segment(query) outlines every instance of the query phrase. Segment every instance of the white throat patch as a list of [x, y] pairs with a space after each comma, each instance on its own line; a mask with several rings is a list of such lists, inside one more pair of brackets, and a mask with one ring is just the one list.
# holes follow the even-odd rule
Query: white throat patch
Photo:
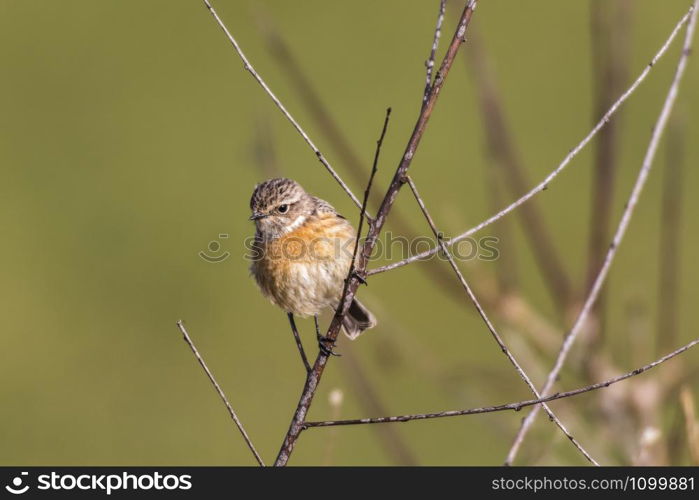
[[285, 227], [284, 230], [285, 233], [288, 233], [294, 230], [299, 227], [306, 221], [307, 217], [304, 215], [299, 215], [293, 222]]

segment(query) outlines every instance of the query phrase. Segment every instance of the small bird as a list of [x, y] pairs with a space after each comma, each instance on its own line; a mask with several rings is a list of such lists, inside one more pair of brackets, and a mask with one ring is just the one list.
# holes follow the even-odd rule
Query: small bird
[[[351, 264], [356, 240], [356, 233], [352, 225], [327, 202], [307, 193], [300, 184], [288, 178], [274, 178], [257, 185], [250, 200], [251, 219], [256, 225], [252, 261], [250, 270], [264, 296], [287, 313], [295, 337], [304, 362], [308, 366], [294, 321], [294, 315], [314, 317], [319, 346], [327, 354], [336, 354], [325, 345], [328, 339], [321, 335], [318, 325], [318, 314], [325, 308], [337, 309]], [[355, 298], [343, 320], [343, 330], [350, 339], [354, 339], [364, 331], [377, 325], [375, 316]]]

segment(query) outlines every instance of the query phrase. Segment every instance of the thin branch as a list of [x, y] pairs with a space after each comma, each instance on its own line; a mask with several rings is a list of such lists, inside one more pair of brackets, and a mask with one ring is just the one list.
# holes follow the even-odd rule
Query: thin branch
[[676, 113], [670, 123], [668, 129], [668, 138], [666, 147], [661, 216], [661, 235], [659, 239], [660, 266], [659, 305], [656, 347], [660, 350], [665, 349], [676, 342], [678, 329], [678, 295], [680, 275], [681, 251], [682, 247], [681, 240], [682, 203], [684, 198], [684, 124], [682, 118]]
[[[466, 4], [449, 47], [437, 73], [427, 101], [422, 105], [416, 124], [376, 217], [371, 224], [354, 272], [349, 275], [339, 304], [326, 335], [330, 342], [334, 342], [339, 334], [343, 319], [349, 309], [359, 284], [358, 275], [365, 273], [370, 256], [380, 232], [392, 207], [424, 132], [439, 95], [459, 48], [464, 41], [466, 31], [478, 0], [469, 0]], [[274, 465], [285, 466], [303, 429], [303, 424], [328, 360], [328, 355], [321, 350], [307, 379], [289, 428]]]
[[332, 167], [307, 134], [272, 91], [266, 83], [253, 67], [245, 55], [237, 42], [225, 25], [209, 1], [210, 0], [203, 0], [204, 4], [209, 10], [217, 23], [224, 32], [242, 61], [244, 65], [244, 69], [249, 72], [272, 100], [282, 113], [298, 132], [313, 151], [320, 162], [348, 195], [357, 207], [361, 207], [360, 202]]
[[[502, 177], [513, 198], [522, 194], [530, 184], [506, 119], [506, 115], [492, 69], [488, 63], [484, 47], [480, 37], [474, 37], [471, 51], [465, 52], [473, 69], [473, 74], [477, 89], [482, 121], [484, 128], [489, 155], [493, 160], [494, 168], [503, 172]], [[532, 200], [518, 211], [525, 235], [552, 298], [559, 310], [564, 311], [569, 306], [573, 296], [570, 278], [563, 264], [536, 200]]]
[[361, 208], [360, 217], [358, 224], [357, 232], [349, 274], [351, 277], [356, 271], [356, 265], [357, 257], [363, 226], [368, 201], [375, 176], [378, 170], [378, 162], [380, 155], [382, 145], [384, 140], [391, 114], [391, 109], [390, 107], [386, 109], [385, 118], [380, 136], [377, 142], [371, 173], [365, 190]]
[[[334, 345], [345, 315], [349, 309], [353, 296], [346, 300], [349, 288], [354, 285], [354, 293], [360, 281], [364, 283], [366, 260], [357, 269], [357, 260], [359, 245], [366, 213], [366, 208], [375, 176], [377, 172], [379, 156], [390, 118], [391, 108], [387, 108], [381, 133], [376, 146], [372, 168], [365, 192], [359, 216], [359, 220], [352, 259], [346, 280], [344, 285], [342, 298], [325, 338], [330, 345]], [[281, 466], [285, 465], [302, 430], [301, 426], [315, 394], [316, 389], [331, 351], [325, 349], [321, 349], [312, 369], [308, 373], [303, 391], [295, 415], [274, 466]], [[369, 233], [376, 229], [375, 221], [369, 221]], [[341, 307], [345, 307], [341, 314], [340, 311]]]
[[[489, 331], [503, 353], [514, 367], [520, 377], [526, 384], [537, 399], [541, 398], [534, 384], [528, 376], [505, 344], [479, 302], [471, 288], [466, 281], [455, 261], [453, 257], [444, 243], [442, 234], [437, 228], [420, 195], [414, 182], [409, 175], [407, 181], [416, 200], [436, 239], [444, 255], [453, 269], [466, 293], [486, 325]], [[589, 461], [595, 465], [599, 465], [569, 432], [555, 414], [544, 404], [544, 408], [549, 416], [574, 445], [585, 457]]]
[[304, 424], [305, 429], [317, 427], [329, 427], [334, 426], [405, 422], [410, 421], [498, 412], [510, 410], [517, 411], [529, 406], [538, 405], [586, 393], [608, 387], [614, 384], [641, 374], [677, 356], [699, 344], [699, 338], [653, 362], [619, 376], [614, 377], [604, 381], [569, 391], [559, 392], [542, 398], [522, 401], [500, 405], [459, 410], [452, 410], [433, 413], [417, 414], [372, 418], [325, 421], [309, 421]]
[[[317, 128], [347, 168], [355, 182], [365, 184], [365, 166], [348, 139], [320, 97], [312, 79], [309, 78], [288, 44], [281, 35], [268, 16], [260, 15], [261, 32], [265, 35], [271, 53], [286, 72], [292, 85]], [[431, 264], [420, 268], [427, 277], [434, 282], [438, 289], [450, 297], [459, 300], [461, 291], [454, 283], [446, 269], [437, 263]], [[391, 216], [391, 224], [395, 232], [404, 236], [410, 240], [414, 239], [416, 233], [412, 227], [412, 223], [395, 208]], [[383, 194], [373, 189], [370, 196], [371, 205], [378, 206], [382, 202]]]
[[292, 332], [303, 363], [307, 374], [311, 369], [297, 328], [293, 314], [289, 312], [287, 314]]
[[[638, 77], [610, 108], [590, 132], [566, 155], [561, 163], [541, 182], [531, 190], [517, 200], [494, 215], [463, 233], [446, 241], [449, 246], [461, 241], [479, 231], [513, 211], [539, 193], [547, 189], [550, 182], [554, 180], [605, 125], [620, 107], [635, 91], [644, 80], [653, 67], [665, 53], [684, 24], [688, 21], [693, 9], [691, 9], [682, 17], [660, 49]], [[402, 260], [367, 271], [369, 276], [401, 267], [431, 257], [439, 251], [439, 246]]]
[[[553, 368], [549, 374], [541, 393], [548, 394], [558, 377], [565, 361], [595, 302], [604, 283], [618, 248], [622, 241], [649, 174], [659, 143], [665, 129], [677, 96], [679, 85], [685, 70], [690, 52], [697, 19], [699, 0], [695, 1], [689, 12], [691, 16], [686, 32], [685, 40], [674, 77], [656, 123], [638, 176], [602, 265], [581, 310], [569, 332], [566, 336]], [[507, 457], [506, 464], [511, 464], [515, 458], [524, 438], [531, 427], [538, 413], [539, 406], [536, 406], [524, 420]]]
[[[321, 134], [328, 142], [345, 165], [356, 183], [366, 183], [366, 170], [356, 151], [328, 108], [323, 102], [311, 78], [299, 62], [289, 44], [284, 38], [269, 16], [261, 12], [260, 17], [260, 28], [266, 39], [271, 53], [289, 77], [289, 81]], [[510, 221], [504, 218], [499, 221], [501, 241], [501, 256], [499, 268], [501, 278], [507, 277], [507, 282], [501, 280], [501, 287], [495, 294], [491, 293], [486, 302], [494, 309], [508, 318], [509, 322], [523, 329], [530, 334], [532, 339], [540, 345], [548, 343], [547, 352], [555, 353], [558, 347], [560, 334], [529, 306], [521, 297], [510, 294], [515, 283], [516, 269], [514, 260], [506, 258], [510, 255], [506, 247], [509, 240]], [[417, 267], [427, 279], [434, 283], [437, 289], [460, 304], [463, 296], [461, 288], [453, 278], [449, 270], [436, 260], [428, 260], [425, 265]], [[395, 207], [391, 213], [391, 225], [394, 231], [412, 240], [417, 234], [413, 227], [413, 223], [405, 218]], [[370, 201], [375, 207], [381, 203], [383, 195], [374, 188], [370, 195]], [[493, 199], [492, 211], [496, 211], [505, 202]]]
[[446, 0], [440, 0], [439, 14], [437, 19], [433, 42], [429, 57], [425, 63], [426, 69], [426, 83], [423, 96], [423, 103], [426, 103], [432, 86], [432, 76], [436, 52], [438, 48], [441, 34], [441, 30], [445, 15]]
[[[604, 0], [597, 0], [591, 4], [591, 33], [594, 98], [594, 119], [612, 104], [616, 95], [622, 90], [628, 76], [629, 46], [628, 42], [630, 5], [628, 0], [621, 2], [608, 2]], [[600, 133], [594, 149], [594, 177], [591, 187], [591, 206], [587, 266], [582, 293], [591, 286], [601, 262], [610, 234], [613, 215], [614, 189], [618, 164], [621, 115], [611, 122]], [[589, 346], [590, 351], [604, 339], [606, 302], [606, 294], [603, 289], [593, 312], [598, 321]], [[594, 358], [588, 355], [589, 361]]]
[[203, 359], [200, 355], [193, 342], [189, 336], [185, 328], [182, 320], [177, 320], [177, 327], [183, 335], [185, 341], [193, 353], [225, 405], [231, 417], [244, 439], [249, 449], [250, 449], [259, 465], [264, 466], [264, 462], [255, 448], [232, 406], [229, 402], [227, 398]]

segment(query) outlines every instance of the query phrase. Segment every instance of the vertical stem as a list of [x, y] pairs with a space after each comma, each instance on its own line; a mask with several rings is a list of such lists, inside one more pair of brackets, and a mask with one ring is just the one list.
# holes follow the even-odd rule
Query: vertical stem
[[677, 340], [678, 324], [678, 307], [681, 252], [682, 203], [684, 196], [684, 129], [682, 115], [675, 114], [671, 121], [668, 130], [668, 139], [666, 147], [666, 162], [664, 174], [661, 219], [661, 236], [659, 240], [660, 270], [660, 280], [658, 292], [659, 300], [659, 307], [656, 349], [661, 352]]
[[[370, 256], [380, 232], [392, 207], [398, 193], [404, 182], [405, 176], [420, 142], [441, 90], [447, 77], [459, 48], [465, 40], [465, 33], [478, 0], [469, 0], [466, 4], [449, 47], [435, 78], [428, 99], [422, 106], [414, 129], [378, 212], [371, 225], [358, 259], [354, 274], [349, 275], [338, 307], [326, 335], [330, 342], [334, 342], [340, 331], [344, 317], [349, 309], [359, 284], [358, 275], [364, 275]], [[303, 429], [303, 425], [328, 360], [328, 356], [321, 351], [307, 379], [290, 425], [274, 465], [285, 466]]]
[[[629, 59], [627, 38], [628, 32], [630, 6], [627, 0], [620, 2], [609, 2], [605, 0], [594, 0], [591, 4], [591, 25], [592, 59], [595, 99], [593, 117], [601, 115], [614, 101], [615, 97], [621, 90], [627, 78], [627, 67]], [[585, 289], [590, 287], [603, 260], [611, 229], [615, 181], [618, 162], [620, 116], [614, 121], [610, 122], [600, 133], [595, 147], [594, 176], [592, 184], [591, 205], [587, 271], [585, 279]], [[603, 289], [593, 312], [597, 319], [595, 331], [591, 331], [590, 345], [594, 346], [604, 339], [606, 293]]]

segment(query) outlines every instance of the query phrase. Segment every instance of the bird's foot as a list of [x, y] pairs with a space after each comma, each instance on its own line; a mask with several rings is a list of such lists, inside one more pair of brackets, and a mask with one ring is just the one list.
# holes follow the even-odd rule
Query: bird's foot
[[336, 356], [340, 357], [342, 355], [331, 350], [335, 347], [335, 342], [328, 338], [324, 336], [318, 336], [318, 345], [321, 352], [326, 356]]
[[364, 276], [363, 276], [360, 274], [355, 270], [352, 272], [352, 276], [363, 285], [368, 286], [368, 283]]

